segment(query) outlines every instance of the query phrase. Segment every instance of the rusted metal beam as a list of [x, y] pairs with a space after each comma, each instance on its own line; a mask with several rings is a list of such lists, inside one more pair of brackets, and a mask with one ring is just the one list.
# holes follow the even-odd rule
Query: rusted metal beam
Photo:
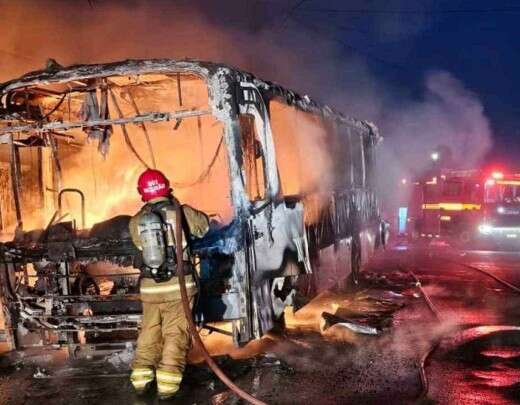
[[86, 219], [85, 197], [84, 193], [80, 190], [75, 188], [63, 188], [58, 194], [58, 211], [61, 216], [62, 214], [62, 197], [64, 193], [75, 193], [79, 195], [80, 196], [81, 208], [81, 219], [82, 229], [85, 229]]
[[107, 301], [117, 301], [136, 300], [140, 298], [140, 294], [125, 294], [123, 295], [108, 295], [104, 296], [100, 295], [55, 295], [33, 296], [20, 296], [19, 299], [23, 301], [28, 301], [42, 299], [69, 300], [73, 300], [89, 302], [94, 301], [98, 302]]
[[212, 114], [210, 110], [194, 110], [192, 111], [162, 112], [153, 112], [135, 116], [112, 119], [104, 119], [74, 122], [67, 122], [55, 121], [44, 124], [34, 125], [9, 126], [0, 128], [0, 144], [5, 143], [9, 143], [9, 136], [6, 137], [1, 135], [11, 134], [19, 132], [32, 133], [39, 133], [53, 131], [65, 130], [77, 128], [81, 128], [113, 125], [138, 124], [146, 122], [160, 122]]
[[181, 85], [180, 73], [177, 73], [176, 77], [177, 81], [177, 88], [179, 105], [182, 106], [183, 106], [182, 94]]
[[76, 320], [81, 323], [96, 323], [94, 322], [103, 323], [109, 323], [132, 322], [137, 322], [141, 320], [141, 314], [118, 314], [116, 315], [33, 315], [29, 318], [47, 320], [52, 319], [71, 319]]
[[87, 332], [106, 333], [118, 331], [138, 331], [138, 326], [132, 327], [126, 327], [104, 328], [85, 328], [75, 329], [69, 328], [71, 329], [52, 328], [45, 326], [41, 326], [37, 329], [29, 328], [28, 331], [33, 332], [37, 332], [43, 330], [50, 330], [58, 332]]
[[13, 197], [15, 208], [17, 222], [17, 226], [22, 229], [23, 227], [20, 198], [20, 164], [19, 153], [16, 145], [14, 144], [13, 135], [9, 136], [10, 154], [11, 176], [12, 185]]

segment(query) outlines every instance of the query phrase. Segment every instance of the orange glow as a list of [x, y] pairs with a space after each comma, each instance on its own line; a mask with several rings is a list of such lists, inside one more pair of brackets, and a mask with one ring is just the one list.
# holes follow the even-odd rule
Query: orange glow
[[493, 172], [491, 177], [496, 180], [501, 179], [503, 179], [504, 175], [502, 172], [495, 171], [497, 172]]
[[314, 223], [319, 217], [321, 212], [329, 204], [334, 179], [333, 174], [334, 170], [330, 147], [331, 142], [330, 133], [319, 118], [309, 113], [303, 112], [276, 100], [272, 100], [270, 104], [271, 122], [282, 191], [283, 195], [288, 196], [295, 195], [303, 198], [305, 205], [305, 223]]
[[[150, 151], [142, 125], [127, 124], [126, 129], [134, 149], [149, 166], [153, 166], [152, 151], [158, 169], [164, 172], [171, 182], [174, 193], [181, 202], [191, 205], [225, 223], [233, 218], [233, 209], [231, 204], [229, 170], [227, 151], [223, 139], [224, 131], [222, 123], [209, 114], [196, 117], [183, 118], [180, 122], [158, 121], [144, 123], [152, 145]], [[108, 152], [104, 157], [97, 150], [97, 140], [88, 140], [86, 135], [81, 129], [71, 129], [66, 132], [72, 143], [58, 137], [58, 154], [61, 167], [61, 178], [54, 169], [56, 185], [45, 186], [44, 194], [52, 199], [57, 197], [56, 190], [67, 188], [77, 188], [85, 194], [86, 210], [86, 227], [118, 215], [133, 215], [142, 205], [136, 186], [138, 176], [145, 168], [125, 142], [124, 134], [120, 125], [114, 125]], [[108, 105], [111, 118], [125, 117], [136, 116], [135, 104], [142, 115], [151, 112], [188, 110], [199, 111], [208, 110], [209, 102], [207, 86], [201, 78], [192, 74], [180, 74], [180, 98], [176, 75], [142, 75], [137, 76], [108, 77], [107, 81], [114, 94], [117, 106], [109, 96]], [[81, 119], [81, 110], [85, 98], [84, 94], [72, 92], [69, 102], [63, 104], [52, 114], [52, 119], [67, 122], [76, 122]], [[24, 228], [29, 230], [33, 225], [44, 226], [50, 219], [55, 209], [34, 209], [22, 200]], [[79, 197], [66, 193], [63, 197], [63, 220], [75, 220], [80, 227], [81, 209]], [[42, 105], [44, 112], [50, 112], [56, 104], [55, 97], [38, 95], [30, 101], [35, 105]], [[31, 217], [40, 219], [37, 224]]]

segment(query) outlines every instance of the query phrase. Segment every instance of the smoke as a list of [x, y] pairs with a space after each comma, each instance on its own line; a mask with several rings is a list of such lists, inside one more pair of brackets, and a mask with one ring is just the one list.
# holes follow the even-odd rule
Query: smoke
[[[304, 11], [286, 18], [293, 2], [252, 2], [230, 1], [223, 3], [203, 0], [198, 2], [182, 1], [175, 2], [146, 0], [99, 2], [75, 1], [50, 0], [40, 1], [21, 0], [16, 2], [0, 0], [0, 80], [6, 80], [30, 70], [42, 68], [47, 58], [52, 57], [64, 64], [107, 62], [129, 58], [194, 58], [226, 63], [245, 69], [328, 103], [351, 116], [372, 121], [379, 127], [385, 139], [380, 155], [381, 185], [386, 199], [396, 199], [399, 178], [412, 176], [426, 167], [430, 150], [441, 144], [450, 146], [455, 156], [468, 168], [476, 165], [490, 148], [492, 136], [489, 123], [479, 98], [459, 79], [444, 71], [431, 71], [425, 75], [423, 92], [418, 98], [405, 87], [380, 80], [373, 72], [378, 61], [363, 51], [349, 50], [348, 45], [355, 32], [337, 33], [344, 43], [334, 41], [334, 32], [319, 29]], [[416, 35], [432, 22], [420, 15], [405, 19], [398, 15], [379, 15], [366, 26], [371, 37], [393, 41]], [[352, 1], [348, 4], [355, 8], [359, 2]]]
[[416, 168], [425, 168], [425, 157], [440, 144], [447, 145], [451, 148], [455, 156], [464, 157], [461, 161], [463, 168], [469, 168], [477, 164], [491, 146], [491, 132], [489, 123], [484, 114], [484, 108], [476, 95], [464, 87], [463, 83], [448, 72], [440, 71], [427, 73], [424, 84], [424, 94], [421, 101], [408, 103], [397, 108], [390, 108], [384, 123], [385, 130], [391, 143], [397, 145], [406, 145], [407, 150], [413, 152], [405, 159], [408, 164]]
[[482, 104], [477, 95], [467, 89], [461, 81], [447, 71], [433, 71], [426, 74], [424, 82], [424, 91], [420, 100], [401, 103], [384, 109], [380, 126], [385, 137], [385, 146], [382, 151], [380, 166], [384, 168], [386, 176], [380, 179], [380, 188], [390, 206], [406, 199], [406, 190], [399, 189], [399, 178], [409, 179], [419, 175], [431, 165], [429, 154], [440, 145], [445, 145], [450, 148], [455, 159], [455, 168], [462, 169], [477, 168], [492, 145], [492, 132]]

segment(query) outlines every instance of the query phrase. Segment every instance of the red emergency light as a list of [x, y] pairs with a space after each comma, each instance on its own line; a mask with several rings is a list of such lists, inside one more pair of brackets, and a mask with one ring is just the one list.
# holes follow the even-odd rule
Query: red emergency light
[[504, 169], [503, 171], [501, 167], [494, 166], [496, 167], [491, 167], [483, 170], [484, 178], [484, 182], [485, 186], [494, 186], [498, 182], [504, 179], [505, 175], [504, 174]]
[[520, 179], [518, 179], [519, 176], [516, 174], [505, 173], [502, 171], [494, 170], [490, 172], [489, 177], [486, 177], [485, 184], [487, 186], [494, 186], [495, 184], [502, 185], [520, 185]]

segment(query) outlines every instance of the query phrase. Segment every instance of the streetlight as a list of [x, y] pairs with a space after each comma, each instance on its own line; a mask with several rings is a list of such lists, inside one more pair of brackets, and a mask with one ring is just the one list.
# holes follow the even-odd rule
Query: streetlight
[[432, 152], [430, 156], [433, 161], [438, 161], [439, 157], [439, 153], [437, 152]]

